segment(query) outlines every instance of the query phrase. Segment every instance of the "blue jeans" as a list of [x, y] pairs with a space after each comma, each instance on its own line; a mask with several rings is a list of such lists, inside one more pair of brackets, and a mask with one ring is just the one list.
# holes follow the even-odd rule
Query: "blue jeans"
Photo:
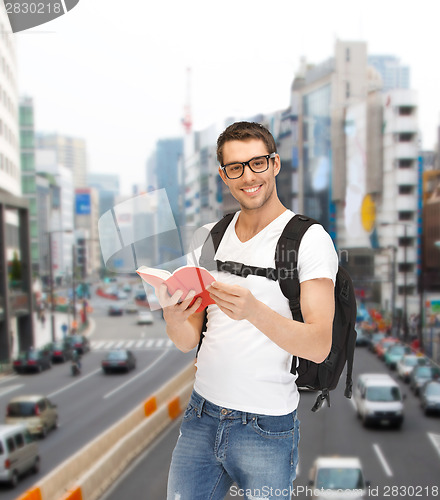
[[187, 408], [184, 414], [179, 437], [173, 453], [168, 480], [167, 500], [223, 500], [231, 486], [231, 496], [249, 500], [261, 500], [290, 499], [298, 461], [299, 421], [295, 411], [284, 416], [272, 416], [255, 414], [223, 408], [209, 402], [193, 391]]

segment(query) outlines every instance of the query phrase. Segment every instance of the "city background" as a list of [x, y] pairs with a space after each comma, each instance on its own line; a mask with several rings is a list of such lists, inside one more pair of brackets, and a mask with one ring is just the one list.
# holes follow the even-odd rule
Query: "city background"
[[[114, 139], [102, 132], [99, 140], [78, 132], [78, 113], [66, 103], [59, 116], [72, 112], [74, 133], [44, 105], [46, 97], [33, 96], [31, 79], [20, 80], [38, 65], [28, 39], [19, 41], [10, 33], [8, 17], [2, 7], [0, 19], [0, 364], [6, 372], [19, 352], [38, 345], [41, 306], [49, 307], [48, 341], [59, 335], [59, 313], [69, 332], [87, 327], [107, 294], [114, 294], [115, 282], [142, 285], [134, 273], [137, 265], [176, 265], [185, 254], [192, 230], [239, 208], [218, 175], [215, 144], [220, 131], [236, 120], [256, 121], [266, 126], [275, 138], [283, 167], [276, 180], [279, 197], [287, 208], [319, 220], [331, 236], [340, 256], [340, 264], [349, 270], [356, 291], [359, 326], [367, 332], [382, 332], [416, 344], [433, 361], [440, 364], [440, 108], [431, 110], [437, 121], [427, 128], [425, 90], [412, 84], [421, 78], [407, 62], [405, 53], [373, 50], [362, 36], [344, 39], [335, 36], [323, 59], [310, 59], [305, 45], [302, 56], [287, 67], [292, 77], [271, 109], [271, 100], [240, 107], [238, 101], [223, 112], [213, 104], [200, 119], [197, 71], [189, 64], [179, 67], [179, 91], [159, 89], [156, 98], [180, 117], [167, 127], [158, 119], [155, 134], [149, 133], [155, 121], [144, 115], [145, 131], [133, 122], [133, 136], [125, 145], [121, 135], [118, 146], [129, 150], [134, 137], [146, 135], [141, 166], [124, 161]], [[264, 71], [253, 72], [234, 64], [234, 74], [222, 75], [221, 64], [215, 71], [233, 100], [233, 79], [247, 78], [249, 88], [257, 78], [271, 94], [270, 80], [276, 77], [276, 63], [271, 67], [268, 52], [263, 51]], [[119, 96], [105, 94], [107, 122], [118, 121], [117, 110], [124, 107], [124, 94], [142, 92], [141, 87], [130, 83], [128, 62], [124, 58], [115, 76], [122, 88]], [[107, 150], [100, 157], [111, 156], [114, 145], [120, 168], [92, 163], [101, 155], [89, 152], [98, 144]], [[252, 39], [269, 36], [270, 28], [263, 26], [263, 34], [252, 25], [245, 27]], [[55, 83], [57, 62], [52, 60], [53, 69], [45, 68], [49, 87]], [[84, 130], [93, 118], [83, 109]], [[77, 81], [79, 95], [88, 78], [83, 76]], [[25, 61], [20, 71], [20, 55], [25, 59], [33, 54], [33, 65]], [[94, 308], [92, 291], [100, 290], [101, 296]], [[212, 36], [225, 36], [218, 25]], [[113, 18], [110, 32], [119, 33]], [[119, 230], [124, 240], [111, 239]], [[162, 70], [172, 76], [171, 63]], [[433, 138], [431, 145], [426, 142], [426, 135]], [[251, 61], [259, 59], [251, 52]], [[139, 252], [133, 260], [133, 248]], [[94, 93], [96, 83], [90, 81]]]

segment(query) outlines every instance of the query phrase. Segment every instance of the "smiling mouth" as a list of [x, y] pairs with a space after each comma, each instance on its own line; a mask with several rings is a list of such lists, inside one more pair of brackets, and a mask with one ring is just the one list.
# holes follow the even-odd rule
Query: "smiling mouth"
[[257, 186], [249, 188], [243, 188], [242, 190], [247, 193], [251, 194], [256, 192], [261, 188], [261, 184], [260, 186]]

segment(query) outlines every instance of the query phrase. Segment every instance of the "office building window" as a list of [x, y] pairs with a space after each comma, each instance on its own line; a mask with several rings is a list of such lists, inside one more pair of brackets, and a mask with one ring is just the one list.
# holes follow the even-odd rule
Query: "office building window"
[[398, 271], [401, 273], [412, 273], [414, 270], [414, 264], [412, 263], [399, 263], [398, 266]]
[[408, 247], [413, 246], [414, 242], [414, 238], [410, 237], [399, 237], [398, 239], [398, 243], [399, 247]]
[[409, 168], [413, 167], [414, 163], [414, 159], [405, 158], [403, 159], [399, 159], [398, 162], [398, 167], [401, 168]]
[[398, 214], [398, 220], [401, 221], [412, 221], [413, 219], [414, 212], [412, 211], [399, 211]]
[[412, 133], [399, 133], [398, 135], [397, 133], [398, 142], [409, 142], [413, 140], [414, 136], [414, 134]]
[[413, 114], [414, 108], [415, 107], [409, 106], [400, 106], [398, 109], [398, 114], [401, 116], [407, 116]]
[[414, 186], [410, 185], [399, 185], [398, 188], [398, 193], [401, 195], [408, 195], [413, 194], [414, 190]]

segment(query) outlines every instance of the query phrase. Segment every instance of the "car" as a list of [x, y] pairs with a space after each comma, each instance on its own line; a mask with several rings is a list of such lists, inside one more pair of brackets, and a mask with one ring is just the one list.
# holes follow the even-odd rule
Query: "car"
[[51, 355], [51, 351], [48, 349], [30, 349], [19, 354], [17, 358], [13, 360], [13, 368], [17, 373], [32, 372], [40, 372], [46, 369], [50, 369], [52, 365]]
[[379, 373], [364, 373], [359, 376], [355, 385], [353, 393], [353, 398], [356, 406], [357, 414], [366, 428], [371, 424], [388, 425], [400, 428], [404, 419], [404, 413], [403, 398], [398, 383], [391, 377], [387, 374]]
[[423, 362], [423, 358], [421, 356], [414, 354], [405, 354], [398, 362], [396, 368], [397, 373], [400, 378], [405, 382], [409, 382], [411, 373], [415, 367], [419, 365]]
[[68, 360], [72, 359], [73, 354], [73, 350], [72, 346], [69, 342], [65, 340], [60, 340], [62, 341], [57, 341], [51, 344], [51, 358], [53, 363], [60, 362], [64, 362]]
[[140, 301], [142, 302], [147, 300], [147, 296], [145, 292], [146, 291], [136, 291], [135, 296], [136, 297], [134, 297], [136, 301]]
[[371, 334], [370, 341], [368, 347], [368, 348], [371, 352], [375, 352], [376, 346], [384, 337], [385, 339], [385, 334], [378, 332]]
[[383, 359], [387, 367], [394, 371], [398, 362], [403, 356], [412, 352], [411, 348], [399, 343], [395, 345], [391, 345], [384, 353]]
[[25, 425], [21, 424], [8, 424], [4, 425], [0, 425], [0, 482], [7, 482], [12, 488], [17, 485], [19, 477], [30, 471], [34, 473], [38, 473], [40, 469], [40, 458], [37, 444], [28, 431]]
[[144, 311], [139, 311], [137, 317], [137, 324], [153, 324], [154, 322], [154, 318], [152, 312], [147, 310], [142, 310]]
[[90, 343], [88, 339], [88, 338], [83, 335], [79, 334], [74, 334], [76, 335], [71, 335], [65, 338], [69, 342], [73, 349], [77, 351], [81, 355], [86, 353], [90, 351]]
[[398, 338], [392, 337], [385, 337], [377, 343], [375, 349], [375, 351], [377, 355], [380, 359], [384, 359], [385, 351], [393, 344], [399, 342]]
[[420, 365], [415, 367], [412, 372], [410, 376], [409, 385], [411, 389], [416, 394], [414, 395], [419, 395], [420, 388], [427, 382], [439, 376], [439, 369], [428, 364]]
[[358, 457], [318, 457], [314, 462], [309, 472], [309, 484], [313, 499], [334, 498], [339, 498], [362, 499], [367, 498], [367, 489], [370, 483], [365, 480], [362, 466]]
[[123, 371], [127, 372], [131, 370], [136, 368], [136, 359], [134, 355], [130, 350], [122, 349], [116, 349], [108, 352], [103, 360], [102, 359], [101, 365], [104, 373], [109, 374], [107, 373], [118, 371]]
[[137, 304], [136, 304], [135, 300], [129, 300], [125, 305], [125, 312], [129, 313], [137, 313], [139, 309]]
[[436, 380], [432, 380], [427, 382], [421, 387], [419, 391], [420, 403], [425, 415], [432, 413], [436, 413], [440, 414], [440, 379]]
[[111, 316], [122, 316], [124, 311], [122, 305], [117, 304], [113, 304], [109, 306], [108, 311], [108, 315]]
[[48, 431], [58, 427], [58, 413], [57, 406], [50, 401], [45, 395], [38, 394], [26, 395], [18, 396], [9, 401], [6, 410], [6, 424], [24, 424], [32, 435], [38, 435], [43, 438], [47, 436]]
[[126, 300], [128, 299], [128, 295], [125, 291], [121, 290], [118, 290], [116, 294], [118, 300]]
[[357, 333], [356, 340], [356, 347], [368, 347], [370, 343], [370, 338], [365, 332], [365, 331], [359, 328], [360, 329], [356, 329]]

